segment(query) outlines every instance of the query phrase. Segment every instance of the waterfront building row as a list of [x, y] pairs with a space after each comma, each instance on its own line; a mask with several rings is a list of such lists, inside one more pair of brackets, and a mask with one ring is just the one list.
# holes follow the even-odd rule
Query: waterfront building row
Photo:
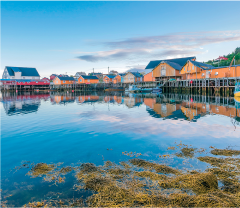
[[148, 65], [147, 65], [145, 69], [146, 73], [144, 76], [144, 82], [164, 81], [179, 80], [185, 80], [208, 79], [231, 78], [240, 78], [240, 65], [234, 65], [222, 67], [215, 67], [211, 65], [196, 61], [196, 57], [188, 57], [184, 58], [181, 58], [164, 60], [160, 60], [150, 61]]
[[[177, 58], [173, 59], [159, 60], [150, 61], [143, 73], [135, 72], [118, 73], [115, 71], [111, 72], [111, 74], [94, 73], [90, 73], [87, 75], [83, 72], [77, 72], [75, 77], [62, 74], [59, 75], [55, 74], [51, 74], [50, 79], [46, 78], [40, 79], [40, 76], [36, 68], [20, 67], [16, 67], [6, 66], [3, 73], [2, 78], [0, 81], [0, 85], [9, 85], [13, 84], [12, 81], [14, 81], [14, 85], [28, 86], [36, 86], [41, 84], [50, 86], [51, 80], [53, 85], [87, 84], [108, 83], [112, 83], [116, 84], [121, 83], [129, 84], [143, 82], [152, 82], [182, 80], [191, 80], [212, 79], [233, 78], [240, 79], [240, 65], [234, 65], [223, 67], [216, 67], [200, 62], [196, 61], [196, 57], [194, 55], [193, 57]], [[21, 80], [26, 80], [22, 82]]]

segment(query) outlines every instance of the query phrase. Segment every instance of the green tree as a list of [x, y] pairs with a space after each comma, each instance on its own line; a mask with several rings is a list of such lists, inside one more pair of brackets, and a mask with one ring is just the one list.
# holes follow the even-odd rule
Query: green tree
[[236, 60], [240, 60], [240, 52], [236, 54], [235, 59]]
[[235, 54], [236, 54], [240, 53], [240, 47], [237, 47], [235, 50]]

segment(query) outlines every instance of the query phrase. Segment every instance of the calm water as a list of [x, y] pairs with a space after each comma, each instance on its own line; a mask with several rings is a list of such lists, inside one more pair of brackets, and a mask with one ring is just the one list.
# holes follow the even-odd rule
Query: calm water
[[[142, 153], [141, 158], [161, 163], [160, 155], [169, 153], [168, 147], [180, 142], [196, 147], [209, 149], [209, 145], [219, 148], [225, 148], [229, 146], [236, 149], [240, 147], [240, 104], [235, 102], [234, 98], [226, 98], [169, 94], [157, 95], [90, 94], [89, 95], [72, 93], [24, 94], [13, 95], [8, 93], [1, 95], [1, 187], [3, 200], [7, 200], [9, 205], [16, 206], [21, 206], [29, 202], [54, 197], [54, 193], [59, 193], [59, 198], [84, 197], [92, 193], [84, 191], [75, 191], [74, 186], [77, 182], [72, 171], [66, 177], [66, 182], [56, 186], [49, 182], [45, 182], [42, 178], [32, 178], [26, 174], [29, 170], [23, 169], [16, 171], [15, 167], [20, 166], [23, 161], [51, 163], [63, 162], [63, 165], [76, 165], [82, 162], [91, 162], [101, 166], [104, 161], [110, 160], [115, 162], [126, 161], [130, 158], [122, 153], [123, 151]], [[168, 165], [180, 168], [190, 168], [183, 164], [181, 158], [168, 159]], [[206, 163], [190, 161], [192, 165], [200, 169], [206, 168]]]

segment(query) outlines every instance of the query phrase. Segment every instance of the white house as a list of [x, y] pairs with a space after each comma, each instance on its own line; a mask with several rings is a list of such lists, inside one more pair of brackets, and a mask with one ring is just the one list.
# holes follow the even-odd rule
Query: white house
[[40, 76], [36, 68], [19, 67], [14, 67], [6, 66], [3, 73], [2, 78], [3, 79], [40, 79]]

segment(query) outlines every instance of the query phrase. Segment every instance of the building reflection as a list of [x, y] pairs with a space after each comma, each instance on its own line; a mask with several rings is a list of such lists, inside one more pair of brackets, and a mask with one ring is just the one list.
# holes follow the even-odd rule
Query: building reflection
[[147, 106], [147, 110], [151, 116], [155, 117], [173, 119], [183, 119], [191, 121], [195, 121], [201, 117], [210, 114], [224, 115], [225, 116], [235, 118], [238, 122], [240, 118], [240, 108], [236, 107], [234, 100], [231, 98], [208, 97], [204, 96], [190, 96], [188, 95], [180, 97], [176, 96], [168, 96], [160, 98], [145, 98], [143, 103]]
[[12, 94], [14, 93], [6, 93], [2, 94], [1, 101], [3, 104], [4, 109], [7, 115], [25, 114], [32, 113], [38, 111], [39, 107], [41, 104], [41, 100], [48, 100], [50, 96], [48, 92], [48, 94], [36, 94], [28, 92], [28, 93], [21, 94], [23, 93], [16, 94], [18, 93]]
[[134, 108], [138, 107], [142, 104], [146, 105], [146, 110], [150, 116], [157, 118], [170, 119], [179, 119], [183, 120], [196, 121], [201, 117], [211, 114], [221, 115], [233, 118], [238, 122], [240, 121], [240, 103], [235, 101], [234, 98], [209, 97], [200, 95], [178, 95], [172, 94], [154, 95], [120, 94], [101, 94], [97, 93], [87, 94], [62, 92], [50, 92], [52, 93], [40, 94], [29, 93], [27, 94], [14, 94], [8, 93], [2, 94], [1, 100], [7, 115], [24, 114], [38, 111], [40, 105], [42, 100], [49, 100], [53, 104], [63, 104], [63, 105], [75, 103], [81, 104], [89, 104], [97, 102], [102, 103], [109, 103], [119, 105], [123, 105], [129, 108]]

